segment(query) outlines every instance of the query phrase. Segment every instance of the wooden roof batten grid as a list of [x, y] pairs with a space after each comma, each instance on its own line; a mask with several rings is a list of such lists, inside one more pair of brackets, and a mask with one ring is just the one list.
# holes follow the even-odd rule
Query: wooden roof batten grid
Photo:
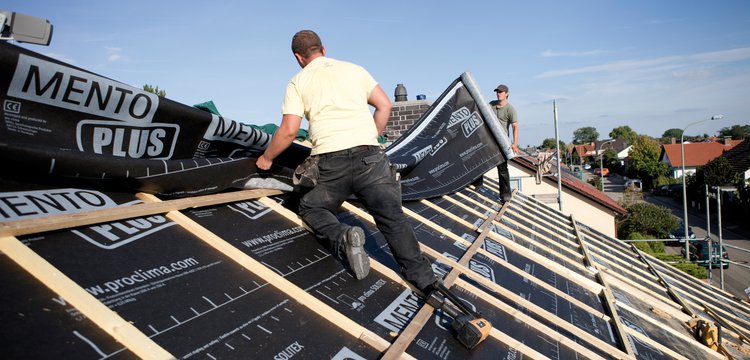
[[[508, 241], [501, 235], [491, 231], [488, 236], [493, 240], [498, 242], [525, 257], [529, 259], [549, 267], [549, 269], [561, 276], [596, 294], [602, 292], [602, 286], [559, 264], [551, 261], [547, 258], [536, 253], [512, 241]], [[534, 240], [517, 233], [512, 229], [501, 223], [497, 222], [498, 217], [493, 220], [493, 225], [500, 227], [508, 231], [539, 248], [546, 248], [546, 246]], [[573, 266], [579, 269], [583, 273], [595, 274], [595, 272], [577, 263], [566, 257], [560, 257], [561, 260], [568, 262]], [[504, 261], [497, 259], [495, 255], [490, 253], [484, 255], [504, 265]], [[464, 204], [455, 203], [469, 211], [477, 213]], [[465, 226], [472, 228], [471, 224], [463, 220], [459, 221]], [[515, 271], [517, 269], [510, 267], [511, 271]], [[578, 254], [578, 257], [582, 259], [582, 255]], [[529, 276], [524, 273], [524, 277]]]
[[[684, 358], [682, 355], [641, 334], [634, 330], [628, 328], [624, 329], [629, 335], [637, 338], [641, 341], [661, 350], [675, 358]], [[617, 305], [622, 306], [630, 311], [637, 316], [648, 322], [655, 323], [654, 319], [624, 304]], [[686, 341], [694, 341], [691, 337], [676, 331], [671, 328], [667, 328], [664, 330]], [[720, 354], [705, 347], [700, 347], [708, 356], [721, 358]], [[599, 277], [606, 283], [604, 275], [612, 276], [607, 269], [599, 267], [597, 273], [603, 275]], [[592, 247], [583, 243], [581, 248], [587, 251], [593, 250], [599, 252], [598, 246]], [[577, 223], [571, 215], [571, 223], [575, 225], [574, 229], [576, 233], [580, 233]], [[657, 301], [669, 309], [672, 309], [673, 304]], [[602, 251], [600, 256], [609, 257], [613, 255]], [[611, 289], [607, 288], [610, 298], [614, 299]], [[532, 223], [538, 219], [535, 217], [530, 217]], [[615, 302], [610, 302], [613, 310]], [[647, 273], [655, 279], [657, 277], [652, 274]], [[589, 259], [588, 253], [586, 253], [586, 258]], [[652, 293], [649, 296], [657, 295]], [[621, 251], [618, 247], [616, 251]], [[663, 300], [669, 301], [668, 298]], [[604, 245], [600, 243], [596, 245]], [[677, 314], [685, 314], [681, 312]], [[513, 207], [514, 211], [517, 208]], [[600, 240], [596, 239], [597, 243]], [[671, 314], [671, 311], [666, 312]], [[595, 262], [589, 262], [592, 264]]]
[[[412, 343], [415, 337], [423, 327], [432, 315], [434, 308], [428, 304], [424, 305], [412, 321], [402, 332], [398, 338], [384, 355], [383, 360], [395, 359], [399, 355], [404, 352], [408, 346]], [[462, 265], [468, 265], [470, 260], [483, 243], [487, 233], [482, 232], [475, 240], [460, 259], [458, 263]], [[459, 270], [454, 267], [446, 276], [443, 280], [445, 286], [449, 288], [453, 285], [458, 276]], [[491, 220], [487, 218], [481, 226], [486, 229]], [[489, 218], [492, 218], [499, 216], [502, 210], [497, 214]]]
[[[543, 318], [557, 316], [538, 306], [492, 282], [466, 269], [463, 273], [489, 289], [515, 302], [515, 304], [522, 304], [523, 307]], [[576, 336], [602, 349], [606, 349], [612, 354], [617, 354], [617, 358], [631, 358], [633, 357], [610, 344], [603, 341], [580, 329], [569, 322], [562, 321], [555, 324]], [[407, 215], [414, 217], [420, 221], [448, 236], [453, 238], [457, 241], [468, 243], [465, 239], [461, 238], [449, 231], [411, 211], [405, 208], [404, 210]], [[481, 253], [497, 263], [514, 272], [518, 271], [518, 275], [522, 276], [526, 279], [532, 281], [537, 281], [539, 280], [525, 272], [521, 271], [499, 259], [493, 254], [487, 253], [482, 249], [478, 249], [477, 253]], [[461, 265], [446, 258], [428, 247], [423, 247], [423, 251], [455, 268], [460, 268]], [[578, 305], [591, 314], [605, 321], [610, 322], [609, 317], [591, 308], [584, 304]], [[519, 246], [512, 241], [503, 238], [501, 243], [505, 246], [512, 245]], [[566, 294], [555, 294], [562, 298], [570, 301], [570, 296]], [[556, 264], [545, 258], [546, 262], [541, 263], [544, 265]], [[494, 232], [490, 231], [488, 237], [500, 236]], [[464, 221], [464, 226], [471, 227], [469, 223]], [[544, 328], [544, 333], [549, 334], [546, 328]], [[573, 298], [575, 304], [581, 304]]]
[[[345, 316], [308, 293], [293, 284], [282, 276], [262, 264], [190, 218], [178, 211], [174, 210], [167, 213], [166, 217], [175, 222], [214, 248], [268, 283], [300, 303], [352, 336], [360, 340], [379, 351], [385, 350], [390, 344], [389, 342]], [[150, 194], [139, 193], [138, 197], [144, 201], [151, 202], [160, 202], [158, 198]]]
[[[528, 258], [533, 259], [546, 258], [519, 245], [512, 243], [511, 247], [517, 252], [521, 253]], [[578, 263], [568, 257], [562, 256], [559, 259], [577, 268], [583, 272], [593, 274], [590, 270], [583, 267]], [[528, 237], [522, 234], [515, 233], [513, 234], [538, 247], [547, 247]], [[565, 270], [560, 270], [559, 272], [567, 274], [585, 282], [589, 279], [582, 278], [580, 274], [571, 271], [565, 267]], [[506, 225], [497, 221], [497, 219], [493, 221], [493, 225], [504, 229], [508, 231], [512, 231], [512, 229]], [[464, 204], [460, 203], [454, 203], [457, 205], [462, 207], [468, 211], [476, 214], [475, 210], [470, 208]], [[596, 292], [600, 291], [601, 286], [596, 283], [596, 290], [590, 285], [584, 286], [592, 291]], [[497, 242], [500, 235], [493, 232], [489, 236]], [[575, 253], [570, 254], [578, 259], [582, 259], [582, 255]], [[562, 265], [555, 263], [554, 268], [564, 268]], [[452, 198], [451, 201], [455, 201]], [[592, 284], [594, 282], [588, 282]]]
[[[503, 207], [498, 213], [487, 218], [480, 227], [480, 234], [458, 263], [453, 262], [427, 247], [422, 246], [425, 252], [453, 267], [447, 278], [448, 279], [462, 273], [490, 288], [509, 298], [514, 299], [518, 302], [524, 302], [524, 300], [516, 295], [508, 292], [496, 284], [490, 282], [466, 268], [469, 260], [473, 255], [485, 251], [480, 248], [482, 242], [488, 234], [492, 234], [487, 225], [502, 215], [507, 207]], [[469, 291], [475, 295], [496, 306], [497, 309], [515, 317], [550, 337], [560, 342], [565, 346], [590, 359], [599, 359], [600, 357], [586, 348], [527, 316], [513, 307], [504, 303], [492, 296], [487, 295], [481, 290], [460, 279], [456, 279], [455, 284]], [[607, 343], [585, 332], [571, 324], [565, 322], [558, 325], [582, 339], [601, 348], [605, 348], [613, 354], [620, 354], [619, 358], [631, 358], [626, 354], [621, 352]], [[421, 221], [432, 223], [431, 226], [442, 234], [452, 238], [457, 236], [449, 231], [416, 214], [405, 208], [404, 211], [410, 216], [416, 216]], [[524, 304], [530, 311], [538, 313], [545, 311], [532, 304]], [[419, 321], [414, 326], [421, 327], [425, 321]], [[529, 355], [534, 355], [522, 349], [518, 350]], [[532, 358], [546, 358], [539, 354]], [[468, 242], [466, 240], [458, 237], [458, 241]]]
[[[511, 347], [515, 348], [525, 354], [534, 358], [538, 358], [543, 359], [547, 358], [533, 349], [493, 327], [490, 334], [491, 337]], [[413, 327], [410, 331], [411, 341], [408, 336], [404, 341], [399, 344], [392, 355], [388, 355], [388, 358], [395, 358], [398, 356], [403, 355], [406, 348], [411, 342], [418, 332]], [[414, 326], [420, 328], [427, 322], [425, 317], [429, 317], [432, 312], [432, 307], [426, 304], [422, 307], [418, 313], [419, 317], [415, 319], [417, 320]], [[371, 215], [345, 201], [342, 207], [356, 214], [374, 225], [374, 220]], [[432, 255], [436, 255], [430, 248], [420, 244], [422, 250]], [[452, 261], [439, 255], [438, 260], [452, 263]], [[463, 273], [469, 275], [474, 273], [468, 269], [464, 269]], [[476, 247], [473, 247], [474, 251], [481, 245], [481, 241]], [[455, 263], [460, 268], [464, 267]], [[466, 258], [466, 252], [463, 258]]]
[[[641, 319], [651, 323], [655, 323], [654, 319], [647, 315], [625, 304], [620, 304], [615, 298], [603, 272], [600, 272], [600, 279], [607, 289], [605, 293], [610, 297], [606, 300], [613, 312], [613, 318], [617, 320], [621, 328], [625, 333], [625, 328], [619, 321], [619, 316], [616, 311], [615, 305], [626, 308]], [[661, 344], [656, 342], [637, 331], [633, 329], [627, 328], [627, 333], [632, 336], [637, 337], [642, 341], [646, 342], [662, 351], [666, 352], [675, 357], [680, 358], [684, 358], [681, 354], [677, 353]], [[668, 327], [661, 327], [672, 335], [685, 341], [695, 343], [699, 349], [704, 351], [707, 356], [712, 356], [721, 359], [722, 357], [720, 354], [706, 347], [696, 343], [694, 339], [667, 326]], [[574, 225], [576, 229], [576, 233], [582, 244], [582, 247], [586, 252], [589, 247], [584, 241], [584, 236], [580, 231], [573, 214], [571, 217], [571, 221]], [[686, 307], [678, 296], [675, 300], [679, 303], [683, 305], [683, 311]], [[599, 268], [599, 264], [589, 260], [592, 266]], [[637, 249], [633, 250], [638, 253]], [[649, 268], [652, 265], [648, 264]]]
[[[495, 255], [480, 249], [479, 251], [482, 255], [486, 256], [505, 268], [544, 289], [569, 302], [606, 321], [609, 321], [609, 317], [596, 309], [565, 293], [544, 281], [528, 273], [509, 264]], [[561, 276], [570, 280], [586, 289], [592, 290], [592, 285], [590, 285], [588, 279], [583, 278], [578, 274], [529, 250], [520, 246], [514, 242], [509, 240], [494, 232], [489, 232], [488, 236], [502, 244], [511, 248], [515, 251], [544, 265]], [[475, 231], [476, 227], [464, 220], [450, 213], [441, 213], [446, 216]], [[412, 216], [420, 216], [410, 211], [408, 213]], [[596, 292], [601, 290], [601, 286], [597, 284], [598, 288], [594, 290]], [[420, 221], [430, 221], [420, 217]], [[457, 241], [466, 242], [465, 238]]]
[[[263, 196], [280, 194], [280, 191], [272, 190], [246, 190], [225, 194], [208, 195], [199, 197], [155, 202], [116, 208], [82, 212], [73, 214], [54, 215], [32, 221], [26, 220], [22, 220], [0, 223], [0, 234], [5, 235], [0, 238], [0, 251], [8, 253], [10, 258], [20, 264], [22, 264], [17, 260], [26, 257], [30, 258], [39, 257], [43, 262], [47, 262], [25, 246], [17, 238], [16, 240], [15, 235], [24, 235], [51, 231], [93, 224], [120, 220], [169, 212], [182, 215], [178, 210], [221, 204], [245, 200], [254, 199], [261, 197], [260, 201], [268, 206], [269, 202], [278, 206], [274, 209], [276, 212], [287, 211], [286, 217], [293, 216], [299, 221], [297, 215], [282, 207], [275, 202]], [[440, 261], [454, 267], [450, 274], [464, 274], [473, 280], [488, 288], [512, 299], [511, 294], [503, 293], [504, 289], [498, 285], [493, 283], [489, 284], [480, 277], [476, 275], [464, 265], [459, 264], [465, 259], [468, 263], [468, 257], [478, 254], [493, 256], [480, 248], [481, 244], [474, 247], [469, 247], [471, 251], [467, 251], [458, 263], [439, 254], [435, 254], [434, 250], [422, 246], [424, 250]], [[172, 355], [160, 348], [153, 348], [148, 342], [134, 341], [132, 339], [143, 335], [139, 330], [133, 327], [134, 332], [127, 336], [131, 336], [130, 345], [127, 340], [123, 341], [104, 328], [108, 325], [103, 326], [95, 321], [93, 322], [103, 328], [106, 332], [125, 345], [125, 347], [143, 358], [172, 358]], [[395, 342], [392, 344], [366, 329], [355, 323], [353, 333], [350, 326], [348, 329], [341, 328], [366, 343], [379, 351], [386, 351], [394, 346]], [[480, 232], [481, 241], [474, 242], [484, 242], [487, 236], [495, 238], [494, 234], [487, 225], [498, 219], [501, 212], [508, 211], [509, 206], [513, 206], [513, 210], [517, 210], [516, 201], [506, 202], [501, 211], [494, 215], [487, 217], [479, 227], [470, 224], [465, 220], [458, 218], [463, 225], [473, 229], [484, 227]], [[750, 343], [747, 338], [740, 332], [733, 328], [732, 323], [719, 315], [691, 294], [685, 293], [690, 298], [686, 302], [696, 306], [703, 307], [706, 313], [722, 324], [726, 326], [730, 330], [735, 331], [737, 335], [732, 334], [745, 343]], [[495, 305], [501, 311], [506, 311], [497, 306], [503, 302], [493, 297], [483, 293], [482, 291], [460, 279], [455, 279], [454, 285], [457, 285]], [[560, 342], [564, 345], [583, 355], [591, 358], [590, 353], [586, 353], [587, 349], [583, 347], [573, 349], [577, 345], [574, 341], [572, 345], [566, 343], [565, 337], [559, 338], [562, 334], [557, 333], [550, 335], [549, 329], [544, 328], [544, 324], [533, 324], [532, 327], [544, 332]], [[570, 324], [565, 323], [562, 327], [579, 337], [593, 344], [609, 346], [609, 345]], [[682, 358], [679, 354], [655, 341], [633, 331], [627, 331], [633, 336], [644, 342], [657, 348], [662, 349], [671, 356], [678, 358]], [[343, 321], [352, 321], [345, 316], [330, 308], [326, 304], [321, 303], [323, 307], [319, 307], [313, 302], [320, 301], [310, 295], [311, 300], [305, 299], [300, 301], [303, 305], [316, 307], [313, 312], [321, 314], [321, 310], [327, 308], [334, 313], [332, 317], [340, 316]], [[373, 262], [373, 268], [399, 283], [403, 285], [408, 286], [398, 274], [376, 262]], [[615, 255], [605, 252], [600, 252], [599, 246], [605, 246], [600, 239], [595, 236], [592, 238], [597, 244], [597, 246], [592, 246], [581, 243], [581, 247], [583, 251], [590, 250], [608, 257], [612, 257]], [[507, 345], [516, 346], [526, 346], [518, 343], [513, 339], [497, 331], [493, 331], [492, 337], [499, 340]], [[89, 304], [77, 306], [71, 302], [83, 314], [89, 317], [93, 320], [96, 315], [92, 316], [86, 314], [101, 303], [90, 295], [93, 299], [94, 305]], [[531, 311], [539, 314], [543, 314], [545, 310], [539, 308], [525, 301], [525, 299], [514, 298], [520, 303]], [[654, 319], [647, 316], [624, 304], [617, 304], [647, 321], [654, 322]], [[32, 256], [20, 255], [9, 255], [16, 251], [11, 248], [19, 246], [30, 252]], [[599, 274], [598, 278], [603, 279], [606, 275], [611, 280], [615, 280], [609, 272], [605, 269], [600, 269], [594, 274]], [[535, 349], [527, 348], [518, 350], [529, 356], [540, 355]], [[35, 265], [21, 265], [26, 271], [38, 277], [37, 272], [30, 269], [39, 267]], [[442, 233], [452, 238], [456, 237], [466, 243], [466, 240], [452, 233], [447, 230], [443, 229]], [[480, 213], [477, 210], [469, 207], [465, 204], [460, 204], [461, 207], [475, 215]], [[117, 318], [123, 321], [117, 314], [105, 307], [105, 317], [109, 317], [113, 314]], [[217, 236], [215, 237], [226, 244], [215, 248], [222, 252], [227, 251], [220, 248], [223, 246], [227, 246], [234, 249], [232, 245], [227, 243], [222, 239]], [[649, 266], [649, 270], [654, 271], [660, 280], [666, 282], [657, 271], [657, 269], [645, 261]], [[571, 216], [571, 221], [577, 234], [581, 233], [575, 220]], [[189, 229], [191, 233], [205, 241], [200, 230], [196, 233]], [[630, 355], [623, 352], [615, 356], [619, 358], [630, 358]], [[244, 259], [237, 260], [230, 256], [231, 258], [247, 268], [246, 264]], [[69, 279], [78, 291], [86, 291]], [[625, 279], [616, 281], [622, 285], [633, 285], [623, 283], [631, 280]], [[455, 200], [449, 197], [443, 197], [451, 203], [458, 205]], [[479, 204], [476, 200], [466, 197], [477, 204], [481, 207], [486, 208], [485, 204]], [[297, 288], [282, 277], [281, 278], [282, 282], [287, 281], [287, 285], [293, 288]], [[741, 322], [744, 322], [737, 317], [727, 313], [729, 317]], [[673, 335], [680, 336], [674, 330], [668, 329], [667, 331]], [[666, 305], [675, 306], [675, 304], [664, 303], [659, 300], [655, 299], [662, 305]], [[47, 286], [54, 291], [59, 293], [56, 288], [43, 282]], [[407, 358], [412, 358], [407, 354], [403, 352], [400, 356]], [[684, 284], [686, 281], [675, 277], [675, 280]], [[58, 270], [51, 265], [47, 263], [51, 268], [52, 273]], [[604, 287], [604, 291], [612, 294], [611, 289]], [[709, 354], [720, 357], [719, 353], [709, 352]], [[117, 328], [117, 331], [129, 331], [124, 328]], [[623, 250], [618, 247], [613, 247], [618, 252]], [[254, 261], [252, 258], [240, 252], [243, 255]], [[59, 281], [56, 274], [54, 281]], [[67, 300], [69, 296], [74, 295], [62, 296]], [[156, 349], [156, 356], [151, 352]], [[271, 275], [279, 276], [271, 271]], [[516, 314], [517, 318], [524, 314]], [[465, 197], [466, 195], [461, 194], [457, 196]], [[312, 305], [305, 304], [308, 300]], [[138, 198], [144, 198], [140, 193]], [[512, 229], [506, 229], [515, 234]], [[560, 265], [548, 259], [553, 264]], [[658, 294], [643, 294], [653, 296]], [[446, 215], [445, 210], [441, 214]], [[589, 259], [587, 254], [584, 258]], [[288, 292], [281, 290], [291, 296]], [[274, 277], [274, 281], [279, 280]], [[233, 252], [230, 248], [229, 253]], [[684, 312], [680, 313], [687, 316]], [[509, 241], [507, 238], [503, 241]], [[610, 265], [616, 265], [610, 262]], [[613, 305], [617, 303], [614, 300]], [[724, 309], [718, 309], [720, 312]], [[619, 259], [616, 255], [614, 258]], [[144, 199], [148, 199], [148, 195]], [[184, 227], [186, 225], [179, 224]], [[254, 274], [258, 274], [251, 270]], [[688, 308], [685, 304], [684, 308]], [[262, 263], [259, 266], [263, 267]]]
[[[725, 292], [719, 289], [715, 290], [717, 298], [722, 298], [726, 300], [735, 302], [735, 305], [739, 305], [732, 310], [741, 312], [744, 319], [735, 314], [729, 313], [722, 309], [718, 309], [716, 310], [724, 313], [728, 316], [738, 321], [743, 322], [750, 328], [750, 323], [747, 319], [750, 315], [747, 311], [750, 311], [746, 302], [738, 299], [732, 295]], [[703, 308], [701, 304], [703, 300], [692, 294], [686, 293], [684, 297], [686, 302], [693, 304], [697, 308]], [[673, 276], [669, 276], [673, 281], [689, 288], [690, 284], [685, 283], [684, 279]], [[640, 253], [645, 257], [650, 257], [648, 254]]]
[[[648, 271], [649, 278], [655, 279], [659, 285], [664, 287], [666, 292], [671, 298], [667, 299], [658, 294], [656, 294], [636, 283], [624, 283], [632, 279], [618, 280], [618, 286], [627, 288], [640, 292], [639, 296], [653, 297], [657, 296], [662, 300], [655, 303], [660, 310], [666, 311], [683, 322], [687, 322], [694, 313], [688, 305], [689, 304], [697, 308], [703, 308], [709, 310], [711, 309], [694, 295], [689, 293], [685, 293], [687, 299], [685, 299], [677, 293], [673, 287], [663, 278], [663, 274], [648, 260], [649, 255], [639, 251], [631, 244], [629, 248], [638, 259], [645, 264]], [[726, 324], [725, 327], [737, 333], [736, 337], [741, 340], [747, 337], [740, 333], [726, 317], [720, 317], [717, 313], [712, 311], [713, 315], [705, 311], [709, 316], [714, 317], [720, 324]], [[719, 297], [723, 297], [728, 301], [738, 301], [743, 304], [745, 303], [740, 301], [733, 296], [717, 289], [714, 294]], [[750, 323], [746, 320], [719, 308], [717, 310], [722, 312], [728, 317], [740, 322], [750, 325]], [[602, 269], [602, 273], [607, 274], [610, 280], [614, 280], [613, 276], [618, 277], [623, 277], [615, 272], [611, 272], [606, 269]], [[673, 281], [681, 284], [689, 288], [692, 285], [685, 283], [682, 278], [672, 277]], [[595, 239], [602, 246], [606, 246], [598, 236], [592, 232], [588, 239]], [[733, 310], [746, 313], [746, 308], [737, 307]], [[619, 247], [613, 246], [611, 248], [618, 252], [623, 251]], [[674, 313], [672, 309], [680, 310], [680, 313]], [[632, 288], [638, 285], [639, 289]]]

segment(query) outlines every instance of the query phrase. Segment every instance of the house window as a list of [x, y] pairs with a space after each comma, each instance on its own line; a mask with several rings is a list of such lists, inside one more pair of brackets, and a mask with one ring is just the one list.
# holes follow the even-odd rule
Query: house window
[[521, 191], [523, 190], [521, 185], [522, 183], [520, 178], [512, 178], [509, 180], [511, 191], [518, 189], [519, 192], [523, 192]]

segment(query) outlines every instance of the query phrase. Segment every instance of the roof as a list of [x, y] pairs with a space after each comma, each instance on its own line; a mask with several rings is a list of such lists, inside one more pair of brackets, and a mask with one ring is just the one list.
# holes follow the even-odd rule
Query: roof
[[572, 148], [571, 153], [574, 153], [579, 155], [579, 157], [582, 157], [594, 155], [595, 153], [596, 148], [591, 144], [584, 144], [580, 145], [576, 145]]
[[[619, 214], [623, 215], [627, 214], [627, 210], [625, 209], [608, 196], [591, 185], [581, 180], [566, 170], [563, 170], [563, 175], [561, 182], [564, 187], [594, 202]], [[518, 156], [512, 159], [513, 162], [533, 172], [537, 172], [537, 160], [530, 156]], [[547, 181], [556, 183], [558, 179], [556, 175], [543, 178]]]
[[738, 172], [744, 172], [750, 169], [750, 141], [742, 141], [731, 149], [723, 153], [721, 156], [727, 158], [731, 164], [734, 170]]
[[[723, 327], [723, 344], [738, 359], [747, 348], [736, 337], [750, 335], [750, 305], [603, 234], [517, 191], [503, 206], [495, 201], [497, 188], [487, 185], [432, 199], [404, 203], [404, 211], [437, 275], [469, 306], [475, 308], [494, 325], [487, 340], [469, 352], [455, 339], [446, 315], [423, 303], [402, 279], [382, 237], [369, 215], [355, 202], [345, 202], [339, 220], [365, 228], [372, 269], [368, 277], [358, 282], [306, 229], [296, 213], [293, 196], [270, 190], [248, 190], [165, 201], [151, 195], [2, 183], [3, 195], [30, 214], [33, 207], [57, 209], [58, 213], [0, 223], [0, 263], [3, 305], [0, 344], [6, 357], [99, 359], [103, 357], [182, 358], [345, 358], [372, 359], [391, 356], [422, 359], [575, 358], [681, 358], [722, 359], [717, 353], [700, 344], [684, 324], [694, 315], [706, 320], [719, 319], [732, 327]], [[68, 200], [102, 207], [85, 212], [69, 204]]]
[[[726, 151], [743, 141], [733, 142], [728, 145], [716, 142], [684, 143], [685, 158], [685, 167], [693, 167], [702, 166], [719, 156]], [[664, 144], [662, 154], [659, 158], [664, 158], [665, 155], [671, 167], [682, 167], [681, 152], [681, 144]]]
[[619, 152], [628, 147], [629, 145], [625, 139], [621, 138], [616, 138], [618, 139], [613, 139], [597, 141], [593, 144], [597, 150], [606, 150], [611, 148], [618, 152]]
[[[597, 155], [598, 151], [601, 150], [614, 149], [615, 151], [619, 152], [623, 150], [629, 146], [625, 139], [619, 138], [617, 139], [603, 140], [588, 144], [575, 145], [571, 150], [571, 154], [575, 153], [583, 157], [588, 156], [592, 156]], [[602, 145], [606, 143], [606, 145], [601, 149]]]

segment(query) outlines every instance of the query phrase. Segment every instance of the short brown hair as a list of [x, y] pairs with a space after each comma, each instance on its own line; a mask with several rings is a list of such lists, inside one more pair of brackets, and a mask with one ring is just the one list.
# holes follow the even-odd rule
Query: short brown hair
[[319, 37], [314, 31], [310, 30], [302, 30], [293, 35], [292, 43], [291, 47], [293, 52], [300, 55], [305, 58], [306, 58], [316, 53], [322, 52], [322, 45], [321, 41]]

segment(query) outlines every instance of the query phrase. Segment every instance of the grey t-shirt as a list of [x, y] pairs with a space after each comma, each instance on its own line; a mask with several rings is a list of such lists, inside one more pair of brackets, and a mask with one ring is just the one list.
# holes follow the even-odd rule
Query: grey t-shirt
[[500, 107], [497, 106], [498, 101], [494, 100], [489, 103], [490, 107], [494, 112], [501, 125], [501, 128], [506, 132], [506, 136], [510, 136], [508, 128], [512, 124], [517, 122], [517, 114], [513, 106], [509, 102], [506, 106]]

